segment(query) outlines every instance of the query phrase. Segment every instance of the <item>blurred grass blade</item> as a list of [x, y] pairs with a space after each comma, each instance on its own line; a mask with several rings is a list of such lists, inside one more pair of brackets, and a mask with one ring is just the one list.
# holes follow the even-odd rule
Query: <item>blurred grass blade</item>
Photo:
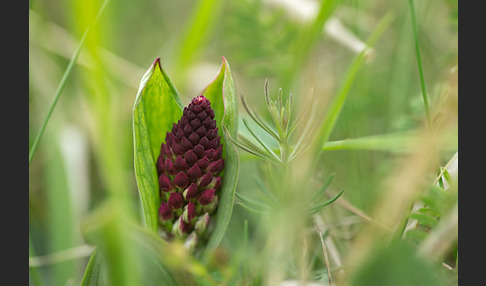
[[[238, 179], [239, 161], [237, 149], [229, 138], [229, 136], [236, 139], [238, 118], [237, 115], [238, 110], [235, 84], [231, 72], [228, 62], [222, 57], [223, 61], [218, 76], [201, 93], [210, 100], [212, 108], [215, 110], [215, 119], [219, 128], [223, 146], [223, 157], [225, 161], [225, 167], [221, 190], [220, 201], [217, 209], [216, 216], [215, 227], [210, 237], [203, 256], [203, 260], [207, 262], [210, 254], [220, 243], [231, 219], [235, 190]], [[224, 128], [228, 133], [223, 132]]]
[[86, 267], [84, 275], [80, 285], [83, 286], [89, 286], [104, 285], [103, 279], [101, 273], [102, 273], [101, 269], [102, 267], [101, 262], [101, 258], [96, 249], [95, 249], [92, 254]]
[[409, 0], [409, 7], [411, 16], [411, 20], [414, 38], [415, 49], [416, 53], [417, 64], [419, 72], [420, 82], [425, 111], [426, 113], [427, 124], [429, 128], [432, 128], [431, 123], [430, 112], [427, 93], [426, 89], [421, 56], [419, 38], [418, 40], [418, 35], [416, 19], [415, 13], [414, 0]]
[[39, 142], [43, 135], [50, 118], [64, 88], [68, 78], [80, 53], [81, 49], [90, 30], [93, 25], [96, 24], [109, 0], [105, 0], [102, 5], [96, 17], [93, 22], [86, 29], [66, 69], [57, 88], [53, 101], [46, 116], [39, 132], [34, 141], [29, 154], [29, 167], [36, 150]]
[[178, 121], [182, 115], [182, 111], [183, 105], [175, 88], [168, 77], [163, 70], [160, 64], [160, 59], [156, 59], [150, 68], [143, 76], [140, 85], [133, 109], [133, 128], [135, 172], [137, 183], [143, 211], [143, 216], [146, 227], [153, 231], [157, 231], [158, 219], [158, 208], [160, 203], [158, 178], [156, 168], [156, 161], [160, 152], [160, 148], [166, 134], [172, 128], [172, 124]]
[[310, 210], [311, 214], [314, 214], [320, 210], [324, 207], [332, 203], [338, 199], [342, 194], [344, 191], [345, 190], [341, 190], [339, 193], [332, 198], [324, 202], [320, 203], [317, 204], [313, 206]]
[[329, 186], [333, 180], [335, 176], [334, 172], [333, 174], [331, 174], [327, 177], [325, 182], [323, 184], [317, 191], [313, 192], [313, 194], [311, 198], [309, 199], [308, 203], [311, 203], [318, 199], [319, 197], [323, 195], [325, 191]]
[[[325, 115], [322, 125], [319, 130], [315, 139], [316, 142], [315, 149], [320, 148], [326, 143], [336, 122], [338, 117], [347, 98], [348, 93], [353, 83], [357, 73], [363, 64], [367, 56], [368, 51], [374, 44], [391, 22], [393, 17], [389, 12], [380, 21], [367, 42], [367, 48], [357, 55], [353, 62], [346, 73], [343, 83], [337, 94], [331, 103]], [[311, 154], [321, 154], [320, 150], [316, 150]]]

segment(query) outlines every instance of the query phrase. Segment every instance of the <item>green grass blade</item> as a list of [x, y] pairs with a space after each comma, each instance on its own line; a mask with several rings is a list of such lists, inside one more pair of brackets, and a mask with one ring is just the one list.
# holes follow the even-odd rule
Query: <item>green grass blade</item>
[[167, 132], [171, 130], [173, 123], [177, 122], [182, 115], [182, 103], [175, 88], [161, 67], [158, 58], [142, 78], [133, 110], [134, 165], [137, 184], [141, 201], [145, 226], [156, 232], [158, 224], [158, 209], [160, 201], [158, 179], [156, 168], [156, 161], [160, 152], [161, 145]]
[[96, 249], [95, 249], [92, 254], [86, 267], [84, 275], [80, 285], [83, 286], [92, 286], [103, 285], [103, 280], [101, 272], [101, 259]]
[[308, 203], [311, 203], [315, 201], [321, 196], [323, 195], [325, 191], [329, 186], [333, 180], [335, 176], [335, 174], [333, 173], [328, 176], [323, 184], [319, 189], [318, 191], [314, 192], [312, 196], [309, 200]]
[[[342, 108], [347, 98], [348, 93], [353, 83], [357, 73], [365, 61], [369, 48], [373, 46], [377, 40], [392, 21], [392, 14], [386, 14], [380, 21], [367, 42], [367, 48], [357, 55], [353, 62], [346, 73], [343, 83], [337, 94], [331, 103], [324, 118], [323, 123], [319, 130], [315, 139], [316, 143], [315, 148], [321, 148], [327, 141], [336, 122]], [[315, 154], [320, 154], [320, 151], [316, 150]]]
[[29, 153], [29, 167], [35, 153], [40, 140], [42, 137], [52, 114], [55, 108], [64, 88], [68, 78], [77, 60], [86, 38], [91, 28], [99, 19], [109, 0], [105, 0], [102, 5], [97, 15], [92, 24], [88, 26], [79, 43], [64, 73], [58, 86], [52, 103], [42, 125], [40, 130], [35, 139]]
[[422, 61], [421, 56], [420, 45], [418, 37], [418, 32], [414, 4], [414, 0], [409, 0], [409, 5], [413, 32], [417, 63], [418, 68], [419, 72], [420, 81], [422, 94], [426, 115], [428, 126], [429, 128], [433, 127], [431, 125], [430, 111], [428, 99], [425, 82], [425, 77], [424, 77]]
[[332, 203], [338, 199], [342, 194], [344, 191], [345, 190], [341, 190], [337, 195], [330, 199], [324, 202], [314, 205], [310, 210], [311, 214], [315, 214], [316, 213], [324, 207]]

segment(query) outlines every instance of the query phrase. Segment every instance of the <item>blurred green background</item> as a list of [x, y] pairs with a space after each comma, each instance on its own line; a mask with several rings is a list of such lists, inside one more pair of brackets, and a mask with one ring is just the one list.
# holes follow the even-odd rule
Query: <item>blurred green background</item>
[[[235, 81], [238, 95], [243, 94], [253, 108], [266, 116], [263, 89], [265, 78], [269, 79], [269, 92], [274, 96], [281, 87], [284, 94], [292, 93], [297, 103], [312, 88], [315, 95], [326, 102], [332, 99], [354, 57], [362, 50], [367, 39], [385, 14], [392, 13], [394, 17], [356, 77], [330, 139], [331, 141], [417, 130], [423, 127], [426, 121], [421, 91], [408, 1], [310, 1], [245, 0], [233, 1], [214, 0], [204, 1], [112, 1], [108, 2], [98, 22], [93, 25], [70, 75], [29, 168], [29, 232], [31, 257], [42, 257], [55, 253], [60, 255], [31, 269], [31, 285], [79, 285], [92, 249], [84, 240], [80, 229], [81, 221], [106, 200], [113, 197], [122, 197], [136, 218], [140, 215], [133, 163], [132, 107], [141, 77], [155, 59], [160, 57], [162, 65], [178, 90], [184, 102], [188, 102], [216, 76], [223, 56], [229, 61]], [[29, 146], [33, 144], [51, 105], [62, 76], [85, 30], [95, 18], [104, 1], [58, 0], [29, 0]], [[444, 0], [440, 1], [417, 1], [415, 5], [425, 80], [434, 121], [448, 121], [453, 131], [457, 126], [458, 1]], [[368, 148], [328, 151], [321, 157], [315, 179], [321, 182], [332, 172], [336, 176], [332, 186], [334, 190], [347, 189], [343, 197], [357, 209], [369, 214], [380, 195], [381, 184], [402, 154], [382, 142]], [[223, 244], [230, 250], [240, 244], [243, 220], [256, 220], [237, 204]], [[237, 192], [248, 193], [256, 186], [254, 181], [256, 160], [241, 151], [240, 174]], [[339, 251], [345, 257], [359, 222], [334, 233]], [[453, 140], [449, 148], [439, 154], [441, 164], [445, 165], [457, 150]], [[335, 217], [346, 216], [348, 211], [337, 206], [332, 208]], [[240, 116], [247, 116], [240, 104]]]

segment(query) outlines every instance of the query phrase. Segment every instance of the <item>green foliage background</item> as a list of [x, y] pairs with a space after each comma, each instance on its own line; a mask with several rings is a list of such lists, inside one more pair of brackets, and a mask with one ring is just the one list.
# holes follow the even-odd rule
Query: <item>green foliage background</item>
[[[372, 251], [380, 256], [360, 265], [352, 264], [354, 246], [361, 241], [361, 232], [381, 218], [377, 207], [387, 196], [387, 185], [401, 184], [399, 166], [418, 151], [422, 132], [428, 130], [408, 1], [300, 1], [300, 7], [313, 3], [311, 16], [301, 18], [298, 9], [286, 9], [283, 1], [246, 0], [234, 1], [215, 0], [205, 1], [108, 1], [98, 21], [92, 24], [104, 1], [58, 0], [34, 0], [29, 2], [29, 147], [32, 147], [46, 117], [64, 73], [87, 27], [92, 26], [71, 72], [66, 79], [57, 103], [29, 167], [29, 203], [30, 285], [80, 285], [93, 247], [84, 233], [93, 226], [91, 217], [107, 209], [113, 214], [141, 222], [141, 212], [134, 170], [132, 122], [132, 109], [141, 77], [153, 61], [158, 58], [177, 89], [184, 104], [203, 90], [217, 74], [223, 56], [228, 60], [235, 81], [237, 94], [244, 95], [248, 103], [268, 121], [271, 116], [265, 108], [264, 83], [268, 77], [270, 95], [275, 98], [278, 88], [294, 96], [296, 111], [301, 107], [304, 96], [312, 89], [322, 116], [339, 89], [350, 66], [357, 54], [353, 40], [343, 38], [342, 29], [335, 35], [327, 29], [336, 21], [360, 43], [366, 42], [382, 18], [389, 13], [394, 18], [373, 46], [373, 51], [356, 74], [309, 185], [319, 189], [331, 173], [335, 176], [329, 188], [330, 194], [345, 190], [342, 197], [318, 214], [328, 227], [323, 236], [334, 243], [330, 265], [335, 281], [340, 281], [341, 272], [352, 273], [341, 282], [353, 285], [381, 285], [376, 281], [411, 281], [407, 285], [457, 284], [457, 234], [452, 231], [448, 249], [440, 252], [436, 261], [420, 257], [422, 242], [442, 233], [437, 230], [457, 205], [457, 176], [451, 175], [448, 190], [433, 188], [439, 165], [445, 166], [457, 151], [458, 1], [416, 1], [415, 7], [421, 56], [433, 127], [441, 127], [449, 132], [438, 140], [436, 169], [417, 168], [424, 171], [409, 180], [428, 181], [427, 185], [410, 192], [410, 200], [426, 203], [421, 208], [401, 214], [402, 224], [409, 217], [419, 220], [419, 226], [407, 236], [399, 232], [383, 240], [403, 240], [407, 245], [393, 243]], [[206, 283], [256, 285], [265, 284], [265, 273], [246, 277], [248, 263], [258, 261], [259, 245], [266, 243], [257, 234], [261, 217], [235, 203], [231, 222], [222, 243], [219, 256], [207, 266], [211, 279], [194, 268], [187, 270]], [[240, 171], [236, 192], [254, 198], [259, 184], [255, 177], [265, 181], [265, 163], [239, 149]], [[114, 226], [111, 232], [98, 234], [96, 241], [105, 241], [120, 259], [114, 269], [125, 269], [118, 285], [134, 285], [139, 277], [130, 275], [135, 263], [125, 259], [134, 254], [123, 246], [130, 242], [115, 235], [128, 230]], [[320, 243], [315, 233], [315, 242], [309, 242], [310, 263], [305, 278], [326, 285], [328, 277]], [[284, 279], [298, 279], [299, 274], [292, 267], [282, 271]], [[413, 276], [417, 268], [431, 269], [422, 276]], [[272, 146], [272, 140], [260, 130], [260, 138]], [[240, 117], [249, 118], [240, 103]], [[243, 124], [239, 124], [240, 133], [248, 134]], [[115, 202], [115, 210], [106, 205], [106, 201]], [[369, 243], [371, 250], [379, 241]], [[403, 285], [390, 282], [384, 285]]]

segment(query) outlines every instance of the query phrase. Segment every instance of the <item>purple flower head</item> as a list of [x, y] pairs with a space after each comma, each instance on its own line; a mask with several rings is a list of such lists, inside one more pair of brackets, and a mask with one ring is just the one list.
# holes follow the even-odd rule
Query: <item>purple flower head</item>
[[218, 202], [217, 198], [222, 179], [221, 173], [224, 169], [224, 160], [222, 156], [223, 148], [216, 124], [214, 111], [209, 100], [202, 95], [192, 99], [188, 106], [183, 109], [183, 114], [180, 120], [173, 124], [171, 131], [166, 133], [165, 142], [161, 144], [160, 153], [156, 163], [156, 167], [159, 178], [161, 200], [159, 215], [161, 223], [171, 223], [171, 231], [163, 228], [169, 238], [177, 237], [187, 239], [190, 235], [194, 236], [197, 232], [197, 239], [192, 238], [191, 242], [200, 241], [206, 230], [210, 215], [217, 207]]

